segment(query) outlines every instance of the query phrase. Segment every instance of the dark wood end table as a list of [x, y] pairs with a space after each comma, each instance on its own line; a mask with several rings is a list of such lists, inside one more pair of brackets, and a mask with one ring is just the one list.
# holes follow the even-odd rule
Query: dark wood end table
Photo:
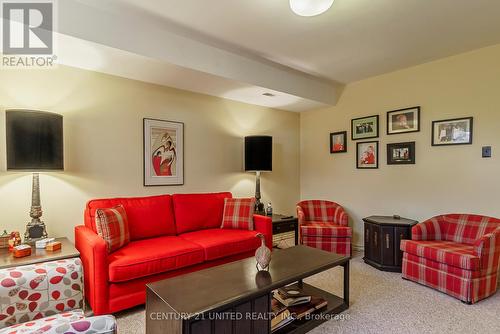
[[72, 258], [79, 257], [80, 253], [75, 247], [67, 238], [63, 237], [64, 238], [57, 238], [54, 240], [62, 242], [62, 246], [60, 250], [54, 251], [47, 251], [44, 249], [36, 249], [34, 245], [32, 247], [32, 254], [29, 256], [19, 258], [15, 258], [12, 253], [7, 249], [0, 249], [0, 269], [2, 269], [14, 267], [52, 261]]
[[279, 214], [273, 214], [272, 217], [273, 231], [273, 235], [278, 235], [284, 233], [290, 232], [294, 231], [294, 239], [295, 245], [298, 245], [298, 238], [299, 234], [298, 227], [298, 220], [296, 217], [283, 215]]
[[365, 250], [364, 262], [380, 270], [395, 272], [402, 272], [402, 253], [400, 250], [400, 242], [404, 239], [411, 239], [411, 228], [418, 223], [418, 221], [404, 218], [396, 219], [392, 216], [371, 216], [363, 219], [364, 223], [364, 244]]

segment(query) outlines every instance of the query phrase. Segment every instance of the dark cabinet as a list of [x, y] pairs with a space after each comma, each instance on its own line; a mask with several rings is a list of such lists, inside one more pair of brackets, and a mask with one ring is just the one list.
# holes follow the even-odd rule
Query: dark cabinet
[[403, 218], [397, 219], [391, 216], [372, 216], [363, 219], [364, 223], [364, 236], [365, 254], [364, 259], [365, 263], [369, 264], [380, 270], [388, 271], [401, 272], [402, 256], [400, 249], [400, 241], [404, 239], [411, 239], [411, 227], [418, 223], [417, 221]]

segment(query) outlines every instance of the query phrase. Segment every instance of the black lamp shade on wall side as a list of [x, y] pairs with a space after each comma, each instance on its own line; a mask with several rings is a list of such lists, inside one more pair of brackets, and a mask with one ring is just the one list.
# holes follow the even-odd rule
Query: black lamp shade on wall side
[[6, 133], [7, 155], [7, 170], [25, 170], [30, 171], [53, 170], [64, 170], [63, 143], [63, 116], [48, 112], [24, 110], [6, 110]]
[[245, 171], [272, 171], [272, 136], [246, 136], [245, 139]]

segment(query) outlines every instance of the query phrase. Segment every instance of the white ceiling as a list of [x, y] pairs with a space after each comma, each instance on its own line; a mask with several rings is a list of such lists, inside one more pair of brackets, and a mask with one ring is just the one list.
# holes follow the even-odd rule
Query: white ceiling
[[[336, 0], [329, 12], [315, 17], [300, 17], [292, 13], [286, 0], [66, 0], [58, 2], [59, 63], [226, 98], [258, 105], [293, 111], [303, 111], [336, 104], [344, 84], [479, 48], [500, 43], [500, 0]], [[274, 97], [263, 96], [267, 92], [274, 93]]]
[[316, 17], [299, 17], [291, 12], [287, 0], [113, 0], [158, 16], [171, 22], [187, 34], [222, 46], [236, 49], [318, 76], [343, 83], [347, 83], [482, 47], [500, 43], [500, 1], [496, 0], [336, 0], [329, 11]]

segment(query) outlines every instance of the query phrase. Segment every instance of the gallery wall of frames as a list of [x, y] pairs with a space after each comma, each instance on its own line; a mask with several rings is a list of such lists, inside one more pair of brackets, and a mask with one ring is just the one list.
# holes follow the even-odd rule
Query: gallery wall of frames
[[[356, 169], [379, 169], [379, 147], [380, 115], [372, 115], [351, 120], [351, 140], [356, 142]], [[430, 140], [431, 146], [470, 145], [473, 139], [473, 117], [458, 118], [432, 121], [432, 134]], [[386, 112], [386, 129], [387, 135], [400, 135], [396, 138], [404, 138], [404, 134], [421, 131], [421, 116], [422, 109], [420, 106], [405, 108]], [[414, 165], [416, 161], [416, 142], [402, 140], [387, 143], [387, 154], [386, 161], [387, 165]], [[347, 153], [347, 131], [330, 133], [330, 154]]]

